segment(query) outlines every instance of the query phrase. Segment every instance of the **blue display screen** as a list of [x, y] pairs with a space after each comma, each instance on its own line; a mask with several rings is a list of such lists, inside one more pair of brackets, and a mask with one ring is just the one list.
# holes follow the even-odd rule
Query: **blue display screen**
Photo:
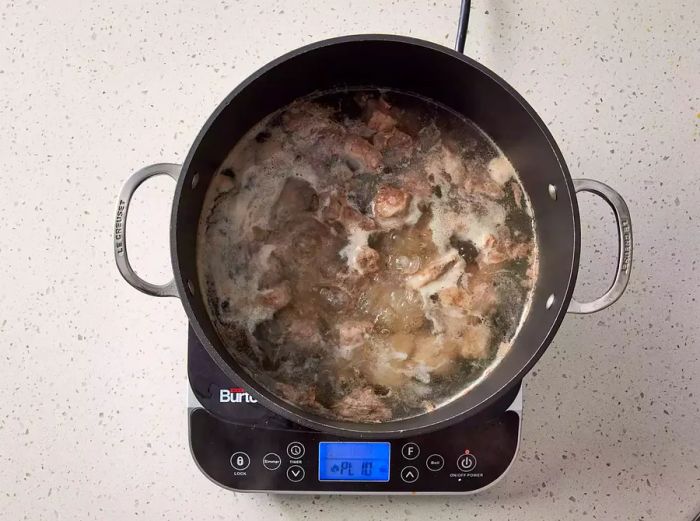
[[384, 482], [389, 481], [390, 461], [390, 443], [386, 442], [319, 442], [319, 481], [363, 481]]

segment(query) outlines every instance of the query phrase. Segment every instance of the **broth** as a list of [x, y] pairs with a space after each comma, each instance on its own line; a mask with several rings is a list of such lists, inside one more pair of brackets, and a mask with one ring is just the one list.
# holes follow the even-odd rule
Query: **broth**
[[320, 94], [293, 103], [263, 119], [237, 143], [214, 176], [207, 193], [199, 225], [197, 249], [198, 272], [210, 317], [229, 352], [257, 382], [284, 400], [329, 418], [371, 423], [406, 418], [428, 411], [466, 392], [497, 363], [509, 347], [527, 310], [537, 270], [536, 238], [530, 202], [510, 162], [476, 125], [450, 110], [418, 96], [389, 90], [361, 89]]

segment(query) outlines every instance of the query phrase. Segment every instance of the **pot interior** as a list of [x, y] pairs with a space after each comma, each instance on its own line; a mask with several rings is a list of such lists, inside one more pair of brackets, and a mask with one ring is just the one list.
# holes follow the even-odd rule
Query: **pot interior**
[[[579, 236], [578, 211], [571, 181], [556, 144], [537, 115], [505, 82], [479, 64], [443, 47], [408, 38], [381, 36], [355, 36], [326, 41], [300, 49], [278, 59], [254, 74], [228, 96], [206, 123], [192, 147], [184, 166], [175, 197], [171, 232], [173, 264], [182, 299], [193, 327], [203, 344], [226, 373], [243, 384], [273, 410], [304, 425], [334, 433], [376, 438], [429, 430], [482, 411], [520, 381], [548, 345], [568, 307], [578, 265]], [[197, 225], [206, 191], [212, 176], [235, 143], [258, 121], [296, 99], [326, 90], [363, 87], [388, 88], [417, 94], [444, 105], [470, 119], [488, 134], [513, 164], [531, 201], [537, 230], [540, 267], [529, 312], [509, 352], [487, 377], [467, 393], [431, 412], [410, 418], [374, 424], [332, 420], [309, 413], [284, 402], [262, 388], [242, 370], [226, 351], [208, 317], [198, 283], [196, 260]]]

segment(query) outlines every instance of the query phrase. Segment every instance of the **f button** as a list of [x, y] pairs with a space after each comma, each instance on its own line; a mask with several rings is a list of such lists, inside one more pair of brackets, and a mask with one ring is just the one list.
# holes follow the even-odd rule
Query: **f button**
[[402, 450], [402, 454], [405, 459], [409, 460], [413, 460], [417, 458], [420, 454], [420, 450], [417, 444], [412, 442], [410, 442], [403, 445]]

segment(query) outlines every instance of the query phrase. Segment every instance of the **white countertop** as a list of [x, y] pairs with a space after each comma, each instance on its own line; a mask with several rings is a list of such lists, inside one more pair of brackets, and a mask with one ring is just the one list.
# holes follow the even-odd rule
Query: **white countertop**
[[[212, 484], [196, 467], [189, 454], [186, 429], [185, 314], [177, 300], [146, 297], [125, 284], [115, 269], [111, 246], [115, 199], [122, 183], [137, 168], [158, 161], [181, 162], [200, 127], [222, 98], [252, 71], [286, 51], [325, 37], [364, 32], [402, 33], [452, 45], [459, 1], [442, 2], [369, 0], [284, 2], [93, 2], [6, 1], [0, 13], [0, 157], [2, 161], [0, 220], [0, 338], [3, 342], [0, 369], [0, 519], [330, 519], [690, 520], [700, 509], [700, 124], [700, 4], [696, 1], [474, 1], [466, 52], [504, 77], [532, 103], [556, 137], [574, 177], [590, 177], [609, 183], [624, 195], [632, 211], [636, 247], [632, 281], [626, 294], [614, 307], [589, 317], [569, 316], [549, 350], [526, 381], [524, 435], [518, 460], [504, 480], [484, 494], [470, 497], [291, 497], [233, 494]], [[165, 178], [150, 183], [138, 193], [131, 220], [130, 248], [134, 263], [149, 279], [168, 279], [167, 227], [172, 184]], [[615, 246], [611, 213], [591, 196], [582, 196], [584, 242], [578, 296], [592, 297], [604, 289], [612, 269]]]

